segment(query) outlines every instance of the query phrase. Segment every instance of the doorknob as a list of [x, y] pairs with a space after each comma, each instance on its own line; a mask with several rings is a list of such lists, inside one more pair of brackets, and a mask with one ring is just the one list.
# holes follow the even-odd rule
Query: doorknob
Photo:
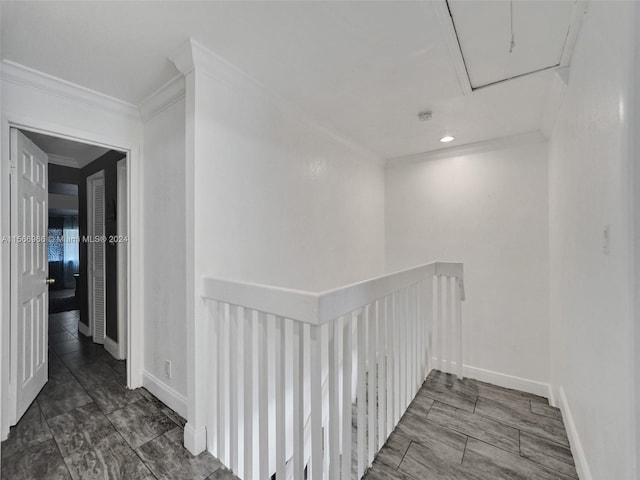
[[55, 279], [53, 278], [49, 278], [45, 280], [45, 283], [49, 285], [53, 284], [55, 283]]

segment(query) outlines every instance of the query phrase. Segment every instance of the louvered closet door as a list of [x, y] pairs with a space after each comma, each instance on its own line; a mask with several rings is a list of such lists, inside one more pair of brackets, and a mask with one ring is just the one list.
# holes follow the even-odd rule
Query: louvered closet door
[[89, 276], [88, 280], [89, 290], [89, 308], [90, 324], [94, 342], [103, 344], [105, 335], [106, 309], [105, 266], [105, 199], [104, 171], [103, 170], [87, 178], [88, 206], [88, 231], [89, 235], [88, 252], [89, 263], [88, 268]]

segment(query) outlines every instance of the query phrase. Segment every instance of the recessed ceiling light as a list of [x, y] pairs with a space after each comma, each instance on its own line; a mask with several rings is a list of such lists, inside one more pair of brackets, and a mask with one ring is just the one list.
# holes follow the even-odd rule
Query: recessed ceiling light
[[454, 137], [452, 136], [447, 136], [449, 135], [442, 137], [439, 142], [446, 143], [450, 142], [454, 140]]

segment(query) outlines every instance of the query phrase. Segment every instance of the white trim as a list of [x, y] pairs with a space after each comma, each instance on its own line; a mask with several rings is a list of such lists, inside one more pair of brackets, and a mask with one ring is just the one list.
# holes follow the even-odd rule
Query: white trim
[[562, 386], [558, 387], [558, 406], [561, 410], [563, 419], [567, 432], [572, 453], [579, 479], [582, 480], [593, 480], [593, 478], [587, 460], [572, 414], [570, 406]]
[[297, 105], [271, 90], [265, 85], [230, 62], [207, 48], [197, 41], [191, 38], [169, 58], [183, 75], [187, 76], [196, 69], [217, 81], [221, 81], [238, 89], [255, 92], [270, 102], [278, 108], [283, 110], [301, 122], [355, 151], [364, 154], [380, 165], [384, 165], [385, 161], [383, 157], [350, 139], [323, 123], [316, 117], [298, 107]]
[[186, 88], [184, 75], [178, 74], [157, 90], [148, 96], [141, 102], [139, 107], [141, 118], [144, 122], [157, 115], [174, 103], [185, 97], [185, 92]]
[[143, 380], [142, 385], [145, 388], [162, 402], [183, 417], [186, 418], [187, 412], [187, 398], [160, 380], [155, 376], [144, 369], [142, 375]]
[[369, 279], [323, 292], [311, 292], [248, 282], [206, 277], [201, 278], [201, 297], [244, 307], [314, 325], [321, 325], [383, 297], [431, 276], [438, 275], [454, 277], [463, 282], [463, 264], [450, 262], [434, 262]]
[[421, 153], [392, 158], [387, 160], [386, 167], [388, 169], [408, 164], [411, 164], [440, 159], [457, 157], [493, 151], [505, 148], [535, 143], [542, 143], [548, 141], [540, 131], [534, 131], [526, 133], [503, 137], [451, 147], [439, 149]]
[[[118, 359], [126, 359], [127, 346], [128, 302], [128, 260], [128, 241], [120, 241], [116, 244], [117, 282], [117, 310], [118, 326], [117, 330], [118, 342]], [[117, 161], [117, 231], [116, 233], [119, 238], [126, 237], [128, 233], [127, 226], [128, 215], [127, 188], [127, 158]]]
[[100, 110], [106, 110], [130, 117], [139, 118], [139, 112], [135, 105], [73, 83], [38, 71], [17, 63], [7, 60], [2, 60], [1, 76], [2, 80], [30, 88], [34, 88], [45, 92], [45, 93], [63, 97]]
[[85, 324], [79, 320], [78, 321], [78, 329], [79, 333], [80, 333], [86, 337], [91, 337], [91, 331], [88, 325]]
[[[502, 387], [529, 393], [549, 399], [552, 405], [553, 396], [550, 384], [503, 373], [493, 371], [465, 364], [463, 367], [463, 373], [464, 377], [470, 378]], [[434, 365], [437, 365], [437, 357], [432, 359]]]
[[440, 0], [427, 3], [435, 10], [435, 15], [438, 20], [441, 27], [441, 33], [446, 43], [457, 78], [463, 94], [467, 95], [471, 94], [473, 90], [466, 66], [464, 60], [453, 21], [446, 0]]
[[194, 455], [197, 455], [205, 451], [207, 443], [206, 432], [206, 427], [202, 426], [198, 428], [194, 428], [191, 423], [186, 423], [184, 430], [184, 445], [186, 449]]
[[110, 337], [106, 336], [104, 338], [104, 346], [105, 350], [109, 353], [115, 358], [119, 360], [125, 359], [121, 356], [121, 349], [118, 343], [113, 340]]

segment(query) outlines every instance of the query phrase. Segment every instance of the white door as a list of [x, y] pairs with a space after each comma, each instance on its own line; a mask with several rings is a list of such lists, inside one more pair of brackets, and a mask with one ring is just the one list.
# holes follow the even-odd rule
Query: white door
[[88, 249], [88, 280], [89, 322], [94, 342], [104, 344], [106, 314], [105, 249], [106, 244], [105, 233], [105, 192], [104, 169], [87, 178], [88, 224], [88, 234], [89, 238]]
[[16, 424], [48, 380], [48, 287], [47, 283], [48, 269], [48, 260], [46, 239], [48, 226], [48, 189], [47, 178], [48, 156], [18, 130], [11, 129], [10, 145], [11, 151], [11, 297], [11, 375], [13, 402], [13, 423]]

